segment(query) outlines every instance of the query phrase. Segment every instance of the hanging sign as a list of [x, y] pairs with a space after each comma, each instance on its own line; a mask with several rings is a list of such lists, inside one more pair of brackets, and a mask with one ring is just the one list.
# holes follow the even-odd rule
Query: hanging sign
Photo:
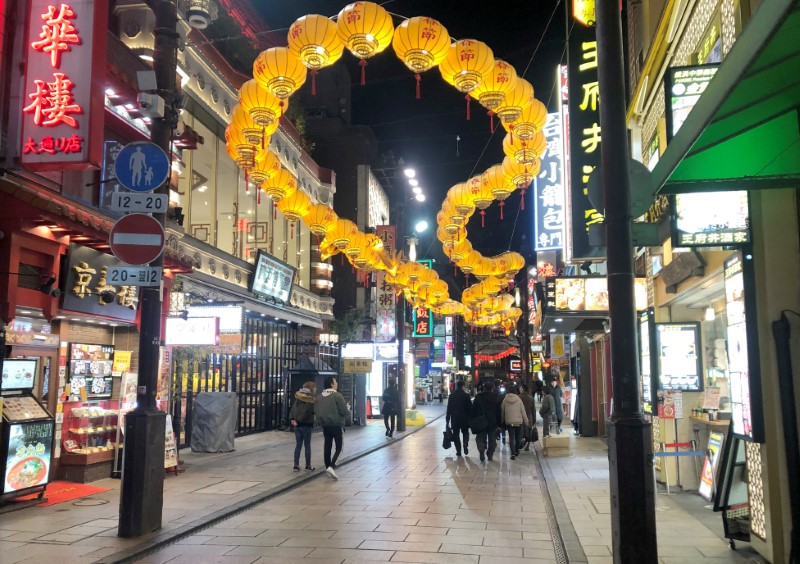
[[[416, 338], [432, 338], [434, 334], [434, 323], [432, 309], [421, 307], [415, 307], [413, 311], [413, 336]], [[417, 261], [429, 268], [433, 268], [431, 259], [422, 259]]]
[[547, 140], [547, 150], [541, 159], [541, 171], [534, 180], [535, 194], [534, 202], [535, 212], [534, 216], [535, 224], [535, 251], [562, 250], [564, 243], [565, 212], [564, 206], [563, 167], [562, 126], [561, 114], [557, 113], [552, 113], [547, 115], [547, 120], [544, 130]]
[[75, 0], [58, 4], [47, 0], [30, 0], [28, 15], [28, 37], [23, 99], [21, 111], [22, 127], [20, 160], [23, 167], [36, 171], [52, 171], [99, 168], [102, 160], [104, 107], [104, 89], [107, 22], [108, 11], [107, 0]]
[[681, 194], [675, 196], [675, 220], [673, 245], [677, 247], [692, 247], [715, 246], [744, 244], [750, 241], [748, 193], [745, 189], [741, 191], [708, 192]]
[[372, 358], [351, 358], [349, 359], [343, 359], [344, 364], [343, 369], [344, 373], [372, 373]]
[[[375, 341], [379, 343], [388, 343], [395, 341], [396, 321], [396, 304], [394, 291], [385, 279], [386, 275], [385, 271], [377, 271], [376, 276], [376, 309], [377, 317]], [[396, 226], [392, 225], [381, 225], [376, 228], [376, 235], [382, 239], [386, 251], [393, 253], [395, 248]]]

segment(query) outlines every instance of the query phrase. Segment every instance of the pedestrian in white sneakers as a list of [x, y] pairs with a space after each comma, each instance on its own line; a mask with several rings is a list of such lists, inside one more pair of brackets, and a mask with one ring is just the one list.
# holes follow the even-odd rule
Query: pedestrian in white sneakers
[[518, 394], [518, 390], [514, 384], [510, 384], [505, 397], [501, 405], [502, 420], [509, 432], [509, 444], [511, 448], [511, 459], [514, 460], [519, 454], [522, 436], [521, 431], [528, 423], [528, 418], [524, 404]]
[[[325, 389], [317, 399], [315, 405], [315, 414], [317, 422], [323, 429], [324, 443], [324, 461], [327, 475], [333, 479], [338, 479], [335, 470], [336, 462], [342, 450], [343, 434], [343, 427], [349, 412], [344, 398], [338, 391], [338, 380], [334, 377], [328, 377], [325, 381]], [[334, 441], [336, 449], [331, 458], [331, 451]]]

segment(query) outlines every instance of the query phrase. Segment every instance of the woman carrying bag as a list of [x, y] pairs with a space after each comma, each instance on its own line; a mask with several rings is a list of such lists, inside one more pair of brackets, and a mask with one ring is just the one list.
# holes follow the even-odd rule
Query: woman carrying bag
[[543, 390], [542, 404], [540, 408], [539, 413], [543, 421], [543, 437], [549, 436], [550, 432], [550, 427], [552, 418], [555, 413], [555, 405], [551, 390], [549, 387], [544, 387]]

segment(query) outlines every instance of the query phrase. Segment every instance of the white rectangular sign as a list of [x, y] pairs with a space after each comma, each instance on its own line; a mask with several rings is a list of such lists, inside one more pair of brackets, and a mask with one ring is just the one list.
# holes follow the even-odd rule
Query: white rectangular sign
[[107, 273], [107, 279], [109, 283], [114, 285], [141, 286], [160, 286], [162, 275], [162, 267], [136, 266], [109, 266]]
[[112, 194], [112, 199], [110, 207], [111, 211], [146, 213], [165, 213], [168, 206], [168, 196], [164, 194], [140, 193], [116, 192]]

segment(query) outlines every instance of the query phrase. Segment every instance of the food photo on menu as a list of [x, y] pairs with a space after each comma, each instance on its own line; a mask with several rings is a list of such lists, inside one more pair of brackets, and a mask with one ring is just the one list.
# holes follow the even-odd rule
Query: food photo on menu
[[585, 309], [585, 278], [560, 278], [556, 280], [556, 310], [580, 311]]
[[37, 365], [37, 360], [19, 359], [6, 359], [3, 364], [2, 377], [2, 382], [0, 388], [9, 390], [16, 389], [33, 389]]
[[608, 311], [609, 307], [607, 280], [604, 278], [589, 278], [585, 279], [585, 309], [588, 311]]

